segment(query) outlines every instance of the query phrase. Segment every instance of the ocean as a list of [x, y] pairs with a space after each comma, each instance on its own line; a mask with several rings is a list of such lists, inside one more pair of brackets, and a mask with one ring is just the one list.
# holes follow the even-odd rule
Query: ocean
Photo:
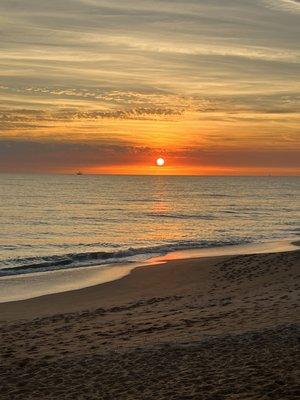
[[226, 177], [150, 176], [34, 175], [0, 174], [0, 276], [4, 276], [111, 263], [143, 260], [175, 250], [200, 248], [256, 242], [272, 239], [295, 237], [299, 232], [299, 207], [300, 177]]

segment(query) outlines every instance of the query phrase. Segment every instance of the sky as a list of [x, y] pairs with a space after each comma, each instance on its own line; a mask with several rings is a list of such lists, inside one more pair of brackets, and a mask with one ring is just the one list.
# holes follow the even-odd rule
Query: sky
[[[0, 0], [0, 172], [30, 172], [73, 173], [80, 170], [86, 173], [216, 175], [295, 175], [300, 173], [299, 74], [300, 0], [17, 0]], [[155, 159], [162, 156], [167, 162], [163, 168], [155, 167]]]

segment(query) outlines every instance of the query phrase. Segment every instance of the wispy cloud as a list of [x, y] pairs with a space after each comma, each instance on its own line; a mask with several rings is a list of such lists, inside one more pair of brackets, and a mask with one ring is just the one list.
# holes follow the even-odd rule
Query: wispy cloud
[[300, 1], [298, 0], [265, 0], [266, 3], [275, 9], [286, 11], [294, 13], [295, 12], [300, 13]]

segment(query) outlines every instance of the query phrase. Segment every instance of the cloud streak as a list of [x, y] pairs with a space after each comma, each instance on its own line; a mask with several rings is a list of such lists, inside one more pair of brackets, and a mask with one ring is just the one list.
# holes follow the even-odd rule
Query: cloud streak
[[[22, 172], [24, 168], [32, 172], [54, 172], [61, 171], [69, 173], [82, 168], [87, 171], [105, 171], [105, 168], [114, 166], [131, 167], [129, 166], [144, 167], [145, 161], [151, 164], [161, 149], [155, 149], [147, 147], [138, 147], [128, 144], [89, 144], [77, 142], [70, 143], [58, 142], [15, 141], [7, 140], [2, 142], [0, 150], [0, 169], [4, 171]], [[208, 167], [233, 168], [237, 171], [247, 168], [292, 168], [299, 171], [300, 164], [297, 150], [278, 150], [262, 149], [255, 151], [242, 147], [232, 150], [217, 149], [213, 150], [189, 148], [175, 150], [166, 153], [169, 160], [175, 165], [204, 169]]]

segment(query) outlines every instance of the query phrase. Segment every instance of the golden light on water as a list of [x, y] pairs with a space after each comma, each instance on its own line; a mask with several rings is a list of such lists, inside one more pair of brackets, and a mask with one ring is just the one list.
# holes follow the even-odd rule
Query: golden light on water
[[165, 160], [164, 159], [160, 157], [160, 159], [159, 157], [156, 161], [157, 166], [161, 167], [164, 166], [165, 162]]

